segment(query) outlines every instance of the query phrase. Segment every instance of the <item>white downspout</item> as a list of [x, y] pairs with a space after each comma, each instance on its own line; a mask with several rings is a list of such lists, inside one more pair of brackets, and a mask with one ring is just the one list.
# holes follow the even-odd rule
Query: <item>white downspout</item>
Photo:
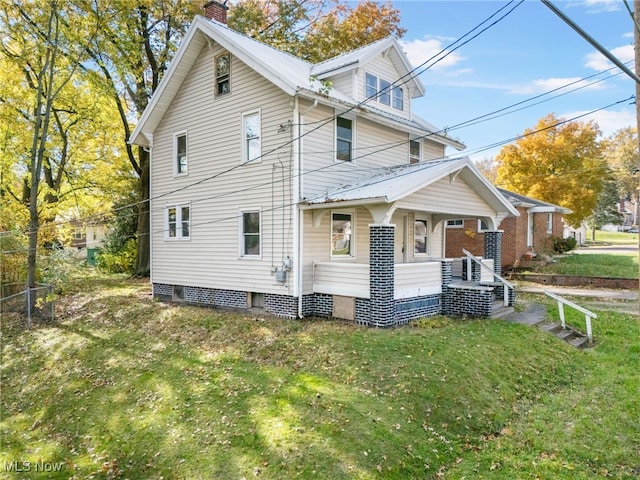
[[302, 126], [304, 114], [318, 106], [318, 99], [314, 100], [313, 104], [300, 113], [299, 108], [299, 97], [296, 95], [294, 107], [294, 119], [296, 140], [293, 145], [294, 147], [293, 190], [293, 196], [295, 204], [294, 217], [294, 236], [296, 259], [296, 280], [294, 288], [294, 294], [298, 299], [298, 317], [303, 319], [303, 261], [304, 257], [303, 253], [304, 241], [304, 217], [301, 213], [299, 203], [301, 200], [303, 189], [303, 142], [302, 138], [303, 130]]

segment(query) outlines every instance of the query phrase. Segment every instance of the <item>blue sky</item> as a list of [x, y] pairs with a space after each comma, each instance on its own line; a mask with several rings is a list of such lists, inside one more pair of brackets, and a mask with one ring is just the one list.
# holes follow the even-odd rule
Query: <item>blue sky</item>
[[[440, 128], [451, 127], [611, 68], [612, 64], [540, 1], [527, 0], [498, 23], [419, 76], [426, 88], [426, 96], [414, 102], [414, 112]], [[570, 118], [628, 98], [636, 93], [634, 81], [617, 68], [590, 80], [606, 79], [595, 84], [553, 99], [549, 98], [572, 89], [567, 88], [539, 99], [548, 101], [498, 118], [462, 128], [451, 128], [448, 133], [467, 144], [466, 153], [475, 161], [493, 157], [499, 152], [500, 147], [479, 151], [487, 146], [519, 135], [527, 128], [533, 128], [539, 119], [550, 113], [563, 118]], [[401, 11], [401, 25], [408, 30], [401, 42], [413, 65], [419, 64], [475, 27], [507, 3], [503, 1], [443, 1], [406, 0], [392, 2]], [[577, 1], [552, 1], [556, 6], [624, 63], [633, 60], [633, 34], [631, 18], [622, 0], [583, 0]], [[622, 127], [635, 126], [635, 106], [628, 101], [581, 119], [596, 121], [606, 137]], [[626, 65], [633, 71], [633, 62]]]

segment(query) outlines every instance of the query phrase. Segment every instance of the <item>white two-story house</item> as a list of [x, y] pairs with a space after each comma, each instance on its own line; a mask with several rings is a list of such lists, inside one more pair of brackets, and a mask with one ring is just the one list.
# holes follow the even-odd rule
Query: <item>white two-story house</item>
[[453, 260], [444, 258], [446, 220], [477, 217], [488, 225], [485, 265], [499, 264], [501, 232], [494, 230], [505, 217], [518, 214], [509, 202], [486, 180], [465, 156], [446, 157], [446, 149], [461, 150], [465, 146], [412, 113], [412, 100], [426, 93], [396, 39], [390, 37], [319, 64], [311, 64], [227, 28], [225, 7], [212, 1], [207, 7], [217, 19], [196, 16], [170, 67], [131, 136], [131, 142], [151, 150], [151, 279], [155, 298], [221, 307], [262, 308], [272, 314], [293, 318], [316, 316], [342, 318], [373, 326], [391, 326], [436, 313], [487, 315], [490, 311], [489, 287], [456, 284], [452, 279]]

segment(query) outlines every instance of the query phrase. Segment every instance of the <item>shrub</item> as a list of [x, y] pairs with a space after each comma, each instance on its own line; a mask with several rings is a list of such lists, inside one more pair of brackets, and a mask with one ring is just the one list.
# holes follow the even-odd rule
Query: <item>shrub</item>
[[117, 251], [112, 251], [105, 249], [97, 252], [96, 257], [96, 262], [97, 266], [101, 271], [112, 274], [113, 273], [122, 273], [133, 274], [134, 272], [135, 263], [137, 248], [137, 240], [132, 238], [127, 240], [123, 247]]
[[553, 246], [554, 252], [560, 254], [565, 253], [572, 250], [576, 248], [577, 244], [577, 240], [572, 237], [563, 238], [557, 237], [553, 237]]

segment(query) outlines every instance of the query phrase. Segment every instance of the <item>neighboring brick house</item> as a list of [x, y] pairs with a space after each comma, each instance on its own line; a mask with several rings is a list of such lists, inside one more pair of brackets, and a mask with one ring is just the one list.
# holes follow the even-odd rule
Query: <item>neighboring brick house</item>
[[[227, 28], [225, 7], [213, 1], [208, 6], [215, 18], [196, 17], [168, 70], [129, 140], [150, 150], [151, 212], [151, 280], [155, 299], [221, 307], [258, 308], [275, 315], [292, 318], [316, 316], [341, 318], [372, 326], [394, 326], [421, 317], [443, 313], [490, 315], [493, 286], [452, 284], [453, 261], [444, 259], [444, 223], [451, 218], [482, 218], [491, 229], [491, 243], [499, 246], [501, 234], [494, 227], [517, 211], [466, 157], [447, 158], [446, 148], [461, 150], [465, 146], [413, 113], [412, 101], [426, 93], [396, 38], [389, 37], [318, 64], [309, 63]], [[479, 281], [488, 275], [476, 264], [469, 277]], [[498, 247], [486, 264], [500, 263]]]
[[[563, 238], [565, 229], [564, 216], [573, 212], [569, 209], [502, 189], [498, 189], [518, 211], [521, 216], [505, 218], [498, 228], [504, 232], [502, 236], [502, 269], [510, 268], [518, 263], [522, 259], [542, 253], [548, 253], [553, 251], [553, 237]], [[446, 228], [446, 256], [454, 258], [461, 257], [463, 248], [478, 256], [484, 256], [484, 233], [486, 226], [481, 219], [464, 219], [462, 220], [448, 220]]]

